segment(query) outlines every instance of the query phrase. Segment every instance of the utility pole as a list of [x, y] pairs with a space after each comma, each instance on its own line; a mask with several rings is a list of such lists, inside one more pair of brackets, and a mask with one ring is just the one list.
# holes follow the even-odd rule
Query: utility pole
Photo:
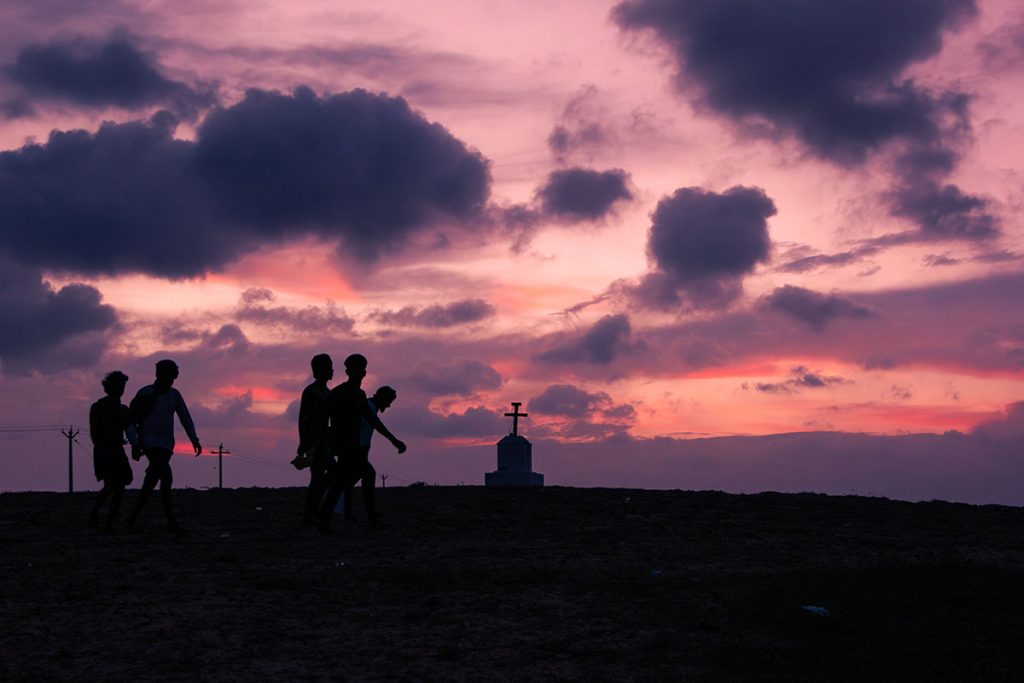
[[75, 438], [80, 432], [75, 430], [72, 425], [69, 425], [68, 430], [61, 430], [62, 434], [68, 439], [68, 492], [73, 494], [73, 442]]
[[386, 486], [386, 480], [389, 476], [386, 474], [381, 474], [380, 477], [382, 481], [382, 489], [387, 487]]
[[216, 452], [218, 456], [218, 488], [223, 490], [223, 473], [222, 456], [225, 454], [231, 454], [230, 450], [224, 450], [223, 443], [220, 443]]

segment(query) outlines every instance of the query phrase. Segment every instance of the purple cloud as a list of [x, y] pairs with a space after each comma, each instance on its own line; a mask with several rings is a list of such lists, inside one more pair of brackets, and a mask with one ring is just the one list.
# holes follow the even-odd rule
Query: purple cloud
[[386, 417], [387, 425], [403, 437], [422, 436], [433, 438], [457, 438], [461, 437], [478, 438], [494, 437], [496, 441], [506, 431], [505, 420], [499, 413], [481, 406], [469, 407], [460, 413], [456, 412], [446, 415], [437, 414], [425, 407], [396, 404], [388, 413]]
[[703, 106], [737, 120], [757, 118], [796, 136], [821, 156], [845, 164], [862, 162], [866, 152], [898, 138], [930, 142], [940, 137], [939, 118], [954, 111], [956, 93], [933, 95], [910, 80], [899, 80], [905, 67], [938, 54], [944, 32], [956, 28], [977, 12], [974, 0], [910, 0], [895, 5], [884, 0], [846, 0], [824, 4], [809, 0], [792, 0], [763, 4], [732, 0], [709, 3], [665, 0], [625, 0], [613, 10], [613, 19], [625, 30], [650, 29], [672, 52], [678, 67], [677, 82], [681, 90], [692, 84], [699, 86]]
[[495, 308], [485, 300], [476, 298], [458, 301], [443, 305], [437, 304], [421, 308], [407, 306], [397, 311], [383, 310], [370, 311], [369, 317], [387, 326], [404, 327], [444, 328], [478, 322], [495, 316]]
[[59, 40], [47, 44], [32, 43], [20, 49], [14, 61], [3, 69], [7, 76], [20, 87], [27, 96], [36, 99], [58, 100], [84, 107], [97, 108], [112, 106], [127, 109], [161, 106], [188, 118], [194, 118], [199, 111], [214, 104], [216, 99], [209, 89], [192, 87], [164, 76], [153, 58], [145, 54], [128, 38], [116, 35], [102, 42], [92, 41], [81, 37], [68, 41]]
[[249, 288], [242, 293], [235, 315], [236, 320], [267, 326], [289, 329], [311, 335], [326, 335], [352, 332], [355, 321], [333, 302], [327, 302], [323, 307], [310, 305], [302, 308], [270, 305], [276, 300], [276, 296], [271, 290], [264, 288]]
[[578, 387], [571, 385], [562, 384], [548, 386], [541, 394], [530, 399], [527, 409], [538, 414], [574, 418], [588, 418], [594, 412], [611, 404], [611, 398], [606, 392], [588, 392]]
[[552, 348], [540, 354], [538, 359], [550, 363], [588, 363], [600, 365], [609, 365], [620, 355], [629, 353], [639, 348], [629, 342], [631, 328], [628, 316], [624, 314], [605, 315], [578, 338], [565, 341], [557, 341]]
[[[802, 366], [791, 369], [791, 377], [783, 382], [771, 383], [755, 383], [754, 388], [760, 392], [774, 394], [794, 394], [804, 389], [819, 389], [837, 385], [849, 384], [851, 381], [837, 376], [828, 376], [813, 372]], [[744, 389], [748, 388], [748, 384], [744, 383]]]
[[26, 374], [34, 371], [46, 374], [73, 367], [87, 367], [93, 365], [107, 347], [117, 326], [118, 318], [112, 306], [101, 303], [101, 294], [95, 287], [79, 283], [73, 283], [56, 290], [36, 271], [0, 257], [0, 318], [4, 320], [5, 333], [0, 336], [0, 369], [5, 374]]
[[470, 396], [482, 390], [496, 389], [502, 387], [503, 379], [498, 371], [488, 364], [475, 360], [460, 360], [449, 363], [438, 363], [431, 361], [425, 361], [418, 363], [412, 372], [396, 380], [397, 384], [423, 392], [432, 397], [453, 395]]
[[808, 289], [790, 285], [786, 285], [776, 289], [761, 301], [767, 309], [783, 313], [804, 322], [813, 329], [820, 331], [832, 320], [838, 318], [865, 318], [872, 315], [870, 309], [833, 294], [825, 295]]
[[548, 177], [544, 185], [537, 190], [542, 212], [547, 215], [572, 221], [589, 221], [596, 220], [606, 215], [616, 202], [631, 200], [632, 195], [627, 186], [628, 176], [622, 169], [614, 169], [602, 172], [583, 168], [570, 168], [553, 171]]
[[[535, 420], [534, 432], [542, 435], [573, 439], [600, 440], [626, 435], [636, 415], [634, 407], [627, 404], [615, 404], [607, 392], [590, 392], [577, 386], [566, 384], [557, 384], [546, 387], [542, 393], [528, 401], [528, 411]], [[557, 422], [544, 422], [544, 417], [565, 418]]]
[[259, 245], [312, 233], [339, 241], [341, 252], [372, 262], [382, 251], [399, 247], [441, 219], [471, 225], [489, 194], [488, 162], [440, 127], [410, 109], [404, 100], [358, 90], [320, 98], [304, 87], [289, 95], [252, 89], [238, 105], [213, 111], [200, 123], [196, 142], [173, 139], [174, 118], [163, 112], [146, 123], [104, 124], [98, 132], [53, 132], [47, 143], [0, 153], [0, 220], [6, 227], [0, 245], [19, 259], [44, 267], [87, 273], [145, 272], [170, 277], [193, 276], [218, 269]]
[[742, 293], [742, 277], [753, 271], [757, 264], [768, 261], [771, 248], [766, 219], [776, 213], [774, 204], [761, 189], [736, 186], [720, 194], [694, 187], [682, 188], [659, 202], [653, 214], [647, 249], [653, 268], [637, 285], [618, 284], [626, 294], [645, 306], [667, 310], [685, 306], [708, 309], [725, 307]]
[[913, 220], [921, 232], [917, 239], [988, 239], [998, 234], [998, 223], [984, 199], [939, 181], [950, 173], [958, 158], [953, 148], [969, 134], [968, 95], [958, 90], [932, 91], [903, 76], [907, 67], [935, 56], [941, 50], [944, 33], [957, 29], [978, 13], [975, 0], [910, 0], [896, 4], [881, 0], [846, 0], [824, 4], [809, 0], [760, 3], [732, 0], [709, 3], [665, 0], [626, 0], [614, 8], [612, 16], [624, 30], [650, 30], [672, 53], [677, 65], [676, 81], [681, 92], [699, 92], [699, 105], [755, 130], [794, 135], [818, 156], [847, 167], [862, 164], [869, 154], [898, 142], [902, 147], [892, 170], [898, 181], [888, 197], [893, 216]]

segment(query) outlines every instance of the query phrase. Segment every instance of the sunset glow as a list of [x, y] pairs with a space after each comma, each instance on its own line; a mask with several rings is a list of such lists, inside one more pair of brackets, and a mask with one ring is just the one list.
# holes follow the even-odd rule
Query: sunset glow
[[[528, 2], [225, 3], [220, 2], [7, 2], [0, 11], [0, 318], [1, 426], [83, 424], [104, 372], [119, 368], [131, 375], [126, 400], [152, 379], [154, 361], [172, 356], [203, 443], [222, 443], [251, 459], [234, 461], [239, 484], [297, 485], [304, 476], [283, 466], [294, 453], [296, 408], [313, 353], [331, 353], [340, 383], [342, 358], [357, 351], [371, 360], [364, 389], [391, 383], [400, 396], [383, 420], [411, 446], [402, 459], [378, 444], [379, 469], [404, 480], [477, 483], [493, 463], [493, 445], [507, 430], [509, 401], [523, 401], [536, 465], [554, 485], [592, 481], [544, 455], [587, 446], [601, 471], [639, 472], [663, 487], [688, 487], [688, 471], [651, 452], [698, 439], [806, 432], [865, 433], [881, 439], [916, 433], [1024, 434], [1015, 406], [1024, 400], [1024, 168], [1024, 11], [1012, 0], [928, 0], [843, 2], [833, 15], [821, 3], [643, 0]], [[0, 434], [0, 489], [58, 488], [62, 438]], [[738, 480], [724, 464], [716, 486], [727, 489]], [[750, 14], [734, 26], [728, 12]], [[185, 483], [205, 485], [199, 470]]]

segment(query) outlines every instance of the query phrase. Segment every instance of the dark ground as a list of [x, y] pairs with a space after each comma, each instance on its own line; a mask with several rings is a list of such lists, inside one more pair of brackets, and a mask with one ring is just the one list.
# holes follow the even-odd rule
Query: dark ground
[[[104, 537], [84, 524], [95, 494], [17, 493], [0, 496], [0, 680], [330, 680], [1021, 680], [1024, 675], [1024, 509], [940, 503], [913, 504], [865, 497], [559, 488], [516, 490], [430, 486], [386, 489], [379, 497], [385, 525], [373, 535], [360, 523], [327, 538], [299, 525], [300, 489], [259, 489], [175, 492], [183, 534], [164, 533], [157, 497], [150, 501], [136, 533]], [[810, 614], [801, 605], [824, 606], [830, 616]]]

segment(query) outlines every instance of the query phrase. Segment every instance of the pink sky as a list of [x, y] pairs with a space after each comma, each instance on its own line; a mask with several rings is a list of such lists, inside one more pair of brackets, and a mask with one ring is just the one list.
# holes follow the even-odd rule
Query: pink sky
[[[837, 3], [828, 17], [816, 2], [694, 4], [661, 0], [496, 3], [146, 2], [41, 0], [0, 6], [0, 302], [0, 426], [83, 424], [104, 372], [121, 368], [131, 376], [127, 395], [151, 381], [154, 360], [173, 357], [205, 447], [222, 442], [237, 453], [226, 481], [231, 485], [301, 485], [305, 477], [286, 465], [295, 447], [294, 408], [314, 353], [368, 355], [367, 389], [389, 382], [400, 394], [385, 420], [411, 447], [401, 458], [379, 442], [375, 458], [393, 482], [482, 483], [512, 400], [526, 403], [525, 434], [535, 441], [534, 462], [550, 484], [883, 492], [887, 495], [1024, 503], [1005, 488], [1006, 464], [1024, 430], [1013, 407], [1024, 399], [1024, 281], [1020, 150], [1024, 148], [1024, 15], [1016, 3], [980, 0]], [[741, 444], [752, 464], [741, 474], [724, 441], [682, 443], [694, 439], [806, 432], [865, 433], [878, 441], [844, 440], [843, 454], [885, 450], [907, 435], [959, 431], [978, 441], [993, 421], [1009, 425], [984, 445], [940, 438], [943, 480], [906, 481], [935, 469], [915, 444], [900, 461], [867, 468], [795, 447], [800, 464], [773, 470], [764, 462], [782, 456], [774, 439]], [[61, 489], [66, 483], [66, 441], [52, 431], [0, 433], [0, 490]], [[213, 459], [181, 460], [179, 481], [196, 487], [213, 483]], [[78, 486], [93, 486], [85, 435], [78, 452]], [[698, 469], [694, 443], [720, 444]]]

